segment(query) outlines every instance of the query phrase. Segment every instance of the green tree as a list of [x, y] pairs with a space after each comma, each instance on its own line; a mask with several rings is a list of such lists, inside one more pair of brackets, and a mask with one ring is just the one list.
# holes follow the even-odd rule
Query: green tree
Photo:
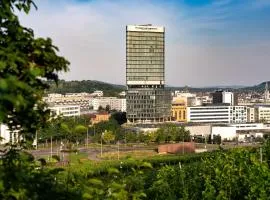
[[221, 144], [221, 142], [222, 140], [220, 135], [214, 135], [213, 138], [213, 143], [216, 144]]
[[109, 143], [113, 142], [115, 140], [115, 136], [112, 131], [107, 131], [107, 130], [103, 133], [102, 134], [102, 138], [104, 142], [108, 144]]
[[87, 129], [88, 128], [84, 125], [80, 123], [75, 119], [71, 118], [66, 118], [61, 124], [61, 130], [64, 134], [66, 139], [72, 142], [76, 142], [78, 145], [79, 141], [80, 141], [84, 139], [86, 135]]
[[127, 112], [114, 112], [113, 114], [112, 112], [111, 118], [112, 118], [117, 121], [119, 125], [121, 125], [127, 122], [126, 113]]
[[178, 127], [178, 126], [174, 124], [168, 123], [169, 124], [165, 124], [158, 129], [156, 133], [156, 142], [160, 143], [161, 142], [166, 142], [175, 141], [180, 142], [178, 141], [183, 141], [187, 142], [191, 140], [190, 133], [190, 132], [186, 130], [182, 125], [182, 127]]
[[46, 122], [49, 116], [49, 110], [46, 109], [46, 105], [42, 101], [42, 97], [44, 94], [44, 90], [49, 89], [49, 84], [43, 80], [58, 82], [58, 77], [57, 73], [60, 71], [67, 71], [69, 62], [64, 58], [57, 55], [58, 48], [53, 45], [51, 38], [35, 38], [33, 30], [22, 26], [20, 23], [18, 18], [15, 14], [15, 10], [21, 11], [28, 13], [32, 6], [36, 7], [32, 0], [4, 0], [0, 2], [0, 90], [0, 122], [7, 124], [11, 131], [19, 130], [19, 135], [23, 134], [25, 139], [33, 139], [35, 130], [45, 122]]
[[109, 112], [111, 109], [110, 105], [106, 105], [105, 110], [107, 112]]

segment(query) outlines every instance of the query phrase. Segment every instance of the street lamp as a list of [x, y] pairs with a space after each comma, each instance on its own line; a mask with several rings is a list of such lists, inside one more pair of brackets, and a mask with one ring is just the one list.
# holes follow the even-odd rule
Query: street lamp
[[[104, 132], [102, 132], [101, 137], [101, 157], [102, 159], [103, 151], [102, 146], [102, 142], [104, 134]], [[107, 131], [106, 129], [105, 132]]]

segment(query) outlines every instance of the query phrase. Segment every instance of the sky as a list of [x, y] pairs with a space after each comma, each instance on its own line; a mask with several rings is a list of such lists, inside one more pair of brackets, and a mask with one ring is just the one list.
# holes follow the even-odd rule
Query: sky
[[270, 0], [56, 0], [35, 0], [38, 10], [33, 9], [29, 15], [18, 13], [22, 24], [33, 29], [37, 37], [50, 37], [55, 45], [59, 47], [59, 53], [70, 61], [70, 71], [64, 74], [60, 74], [61, 78], [67, 80], [96, 80], [118, 84], [125, 84], [125, 26], [129, 24], [149, 24], [165, 26], [166, 31], [165, 42], [165, 76], [166, 84], [172, 86], [191, 86], [195, 87], [237, 85], [254, 85], [270, 79]]

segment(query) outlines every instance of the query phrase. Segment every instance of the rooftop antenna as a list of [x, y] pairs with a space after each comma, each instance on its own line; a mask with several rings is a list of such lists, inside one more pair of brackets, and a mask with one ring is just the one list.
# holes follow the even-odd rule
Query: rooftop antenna
[[152, 26], [152, 24], [141, 24], [143, 25], [138, 25], [141, 26]]

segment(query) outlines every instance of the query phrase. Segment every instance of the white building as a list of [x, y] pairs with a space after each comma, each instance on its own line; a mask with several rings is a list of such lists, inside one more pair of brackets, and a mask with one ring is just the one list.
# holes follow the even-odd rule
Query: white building
[[0, 144], [4, 144], [9, 143], [9, 142], [14, 143], [18, 141], [18, 137], [16, 133], [14, 132], [15, 133], [11, 133], [6, 125], [2, 124], [0, 124]]
[[248, 107], [247, 110], [247, 122], [252, 122], [250, 123], [255, 122], [257, 121], [256, 113], [255, 110], [257, 110], [253, 107]]
[[126, 96], [126, 91], [123, 91], [119, 93], [119, 96], [124, 97]]
[[269, 107], [265, 106], [257, 106], [259, 107], [255, 107], [255, 114], [257, 119], [255, 119], [259, 122], [264, 122], [269, 123], [270, 121], [270, 107], [268, 106]]
[[199, 136], [206, 137], [210, 135], [211, 133], [211, 125], [207, 124], [202, 124], [198, 125], [185, 125], [185, 129], [189, 131], [192, 137], [193, 136]]
[[270, 130], [270, 126], [269, 125], [265, 125], [262, 123], [249, 123], [251, 124], [245, 123], [247, 124], [238, 124], [218, 125], [213, 125], [212, 128], [212, 139], [214, 135], [220, 135], [223, 141], [225, 139], [229, 140], [233, 140], [235, 138], [239, 138], [240, 140], [246, 137], [250, 137], [252, 135], [256, 136], [254, 137], [260, 136], [261, 138], [262, 134], [261, 131], [268, 131]]
[[102, 97], [103, 95], [103, 91], [95, 90], [97, 91], [95, 91], [92, 93], [90, 94], [93, 96]]
[[230, 105], [234, 105], [234, 93], [232, 92], [223, 91], [222, 93], [222, 97], [223, 101], [222, 103], [228, 103]]
[[247, 116], [248, 122], [261, 122], [270, 123], [270, 106], [264, 105], [255, 105], [257, 106], [249, 107], [247, 110]]
[[52, 112], [54, 114], [58, 116], [59, 115], [61, 115], [65, 117], [80, 116], [80, 106], [76, 105], [57, 105], [53, 106], [50, 106], [49, 108]]
[[55, 93], [52, 93], [47, 96], [48, 97], [43, 97], [43, 99], [46, 103], [56, 105], [62, 106], [63, 105], [71, 105], [69, 106], [75, 105], [79, 105], [82, 113], [89, 110], [89, 102], [93, 97], [88, 93], [68, 93], [64, 95]]
[[212, 105], [210, 106], [205, 106], [187, 107], [187, 120], [188, 122], [207, 123], [246, 123], [247, 121], [247, 110], [245, 106], [216, 106]]
[[98, 97], [100, 98], [95, 98], [90, 101], [90, 106], [92, 106], [94, 111], [99, 109], [99, 107], [106, 108], [106, 106], [109, 106], [111, 110], [115, 110], [125, 112], [126, 110], [126, 99], [121, 99], [114, 97]]

